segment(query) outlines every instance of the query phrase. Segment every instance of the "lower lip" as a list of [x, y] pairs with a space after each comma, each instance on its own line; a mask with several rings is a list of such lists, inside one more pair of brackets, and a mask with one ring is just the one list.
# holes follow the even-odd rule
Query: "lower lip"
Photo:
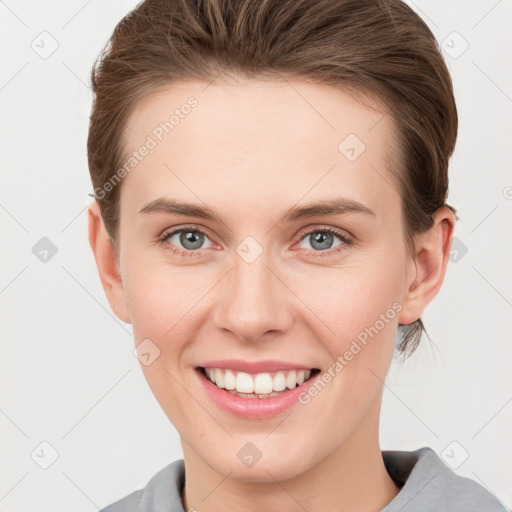
[[218, 387], [207, 378], [200, 369], [196, 369], [202, 385], [206, 392], [215, 403], [223, 409], [235, 415], [246, 418], [253, 419], [264, 419], [276, 416], [280, 414], [298, 402], [298, 398], [301, 393], [305, 392], [315, 379], [315, 375], [300, 385], [286, 391], [282, 392], [277, 396], [265, 398], [246, 398], [234, 395], [225, 390]]

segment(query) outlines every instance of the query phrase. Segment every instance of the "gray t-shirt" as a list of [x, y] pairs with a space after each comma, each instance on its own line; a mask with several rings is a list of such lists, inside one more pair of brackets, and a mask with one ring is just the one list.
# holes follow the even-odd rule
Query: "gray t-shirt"
[[[458, 475], [447, 466], [430, 447], [424, 447], [415, 451], [382, 451], [383, 460], [390, 476], [401, 489], [397, 496], [380, 512], [510, 512], [491, 493], [475, 481]], [[184, 460], [180, 459], [168, 465], [154, 475], [145, 487], [130, 494], [99, 512], [185, 512], [181, 497], [185, 481]]]

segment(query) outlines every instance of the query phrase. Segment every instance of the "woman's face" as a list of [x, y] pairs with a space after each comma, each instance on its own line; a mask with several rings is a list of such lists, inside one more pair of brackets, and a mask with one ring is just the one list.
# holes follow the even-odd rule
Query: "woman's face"
[[[303, 473], [335, 452], [377, 439], [382, 384], [392, 358], [398, 322], [405, 323], [401, 306], [414, 274], [404, 241], [400, 198], [389, 166], [397, 164], [392, 122], [379, 104], [359, 101], [335, 88], [299, 82], [242, 80], [237, 83], [190, 83], [171, 86], [140, 103], [128, 121], [125, 142], [131, 169], [122, 182], [120, 201], [120, 272], [124, 293], [124, 306], [116, 309], [119, 316], [132, 323], [136, 345], [141, 344], [141, 365], [153, 393], [180, 434], [186, 456], [199, 458], [216, 471], [243, 480], [267, 481], [270, 477], [285, 479]], [[283, 392], [271, 399], [237, 397], [207, 381], [199, 367], [218, 366], [227, 382], [237, 382], [237, 371], [225, 377], [225, 369], [270, 375], [253, 376], [260, 392], [270, 383], [295, 382], [289, 370], [300, 368], [320, 370], [297, 390]], [[171, 202], [193, 205], [196, 210], [171, 208]], [[261, 368], [237, 366], [241, 362], [262, 362]], [[238, 382], [241, 387], [248, 377], [242, 374]], [[290, 403], [283, 397], [295, 393]], [[320, 203], [333, 208], [311, 207]]]

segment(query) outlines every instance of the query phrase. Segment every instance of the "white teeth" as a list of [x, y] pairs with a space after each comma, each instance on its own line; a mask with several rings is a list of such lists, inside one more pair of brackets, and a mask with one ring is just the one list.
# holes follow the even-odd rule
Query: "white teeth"
[[311, 376], [311, 370], [298, 370], [278, 371], [273, 376], [267, 372], [255, 374], [251, 374], [244, 372], [239, 372], [229, 369], [209, 368], [205, 368], [205, 373], [208, 379], [220, 388], [241, 393], [260, 395], [268, 395], [272, 393], [284, 391], [288, 388], [292, 389], [301, 384]]
[[288, 374], [286, 378], [286, 387], [293, 389], [297, 384], [297, 373], [295, 370], [291, 370]]
[[209, 379], [214, 383], [216, 382], [215, 375], [215, 370], [211, 368], [205, 368], [205, 371]]
[[215, 381], [216, 385], [220, 388], [224, 388], [224, 375], [221, 369], [215, 369]]
[[254, 393], [254, 382], [252, 378], [248, 373], [242, 372], [238, 372], [236, 378], [236, 391], [242, 393]]
[[236, 377], [234, 373], [230, 370], [226, 370], [224, 374], [224, 388], [228, 390], [234, 390], [236, 387]]
[[254, 392], [257, 394], [268, 394], [273, 391], [273, 380], [269, 373], [262, 373], [261, 374], [257, 374], [254, 380]]
[[286, 380], [285, 376], [283, 372], [277, 372], [273, 379], [273, 382], [272, 387], [274, 391], [282, 391], [287, 388], [286, 384]]

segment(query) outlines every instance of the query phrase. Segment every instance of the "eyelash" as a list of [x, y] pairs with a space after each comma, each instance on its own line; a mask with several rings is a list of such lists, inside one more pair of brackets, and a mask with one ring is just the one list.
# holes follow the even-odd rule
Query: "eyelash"
[[[335, 248], [322, 251], [316, 251], [307, 249], [305, 251], [317, 253], [314, 257], [321, 257], [330, 256], [338, 252], [347, 248], [355, 243], [354, 239], [346, 233], [334, 228], [319, 225], [315, 225], [308, 231], [296, 237], [293, 241], [294, 244], [299, 242], [307, 236], [317, 232], [333, 234], [340, 238], [343, 243]], [[166, 250], [170, 250], [175, 255], [188, 257], [191, 256], [201, 255], [205, 249], [191, 250], [184, 250], [176, 247], [172, 247], [167, 241], [168, 238], [177, 233], [189, 231], [202, 233], [209, 238], [209, 234], [201, 228], [196, 226], [185, 226], [169, 231], [168, 231], [159, 237], [158, 241]]]

